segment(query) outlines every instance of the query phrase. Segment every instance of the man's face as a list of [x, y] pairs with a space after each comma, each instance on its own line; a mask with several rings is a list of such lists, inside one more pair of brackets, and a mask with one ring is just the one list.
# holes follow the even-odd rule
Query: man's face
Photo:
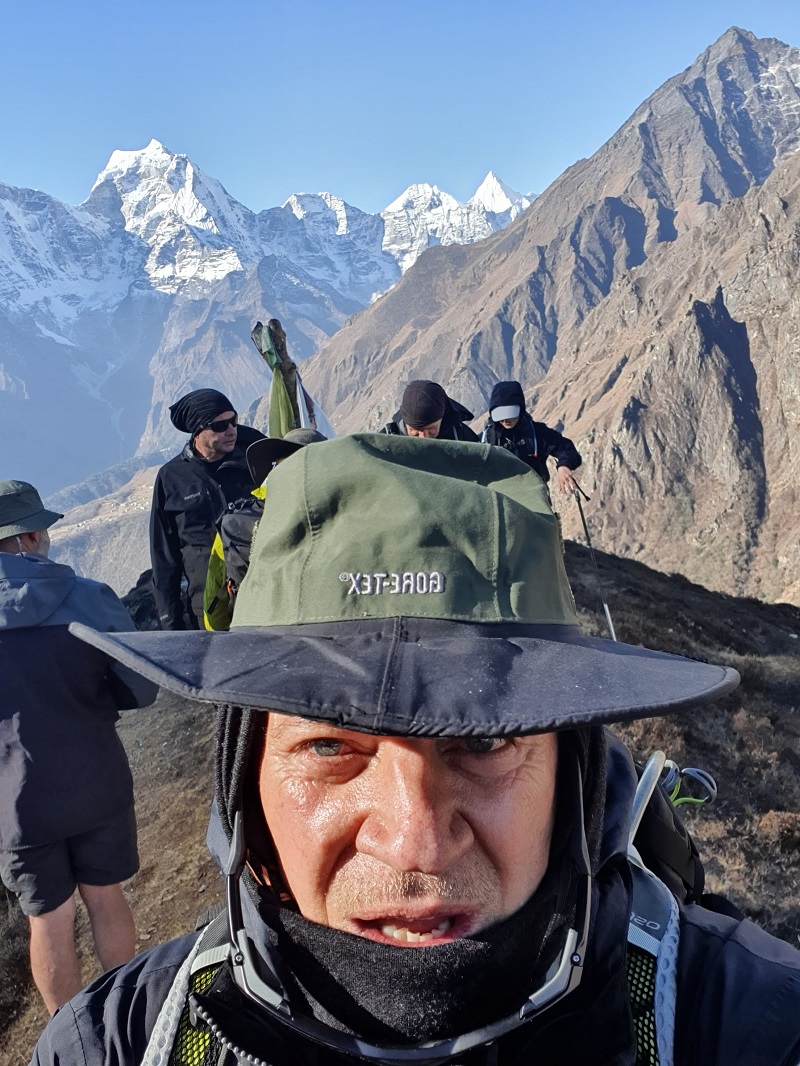
[[219, 432], [212, 427], [216, 424], [221, 424], [236, 417], [235, 412], [229, 410], [218, 414], [211, 425], [199, 431], [194, 438], [194, 448], [205, 460], [212, 461], [220, 459], [231, 452], [236, 447], [237, 433], [237, 426], [228, 424]]
[[436, 421], [421, 427], [414, 427], [406, 425], [407, 435], [414, 437], [419, 437], [433, 439], [437, 438], [442, 424], [442, 418]]
[[260, 797], [288, 886], [304, 918], [388, 945], [413, 946], [437, 944], [470, 935], [512, 914], [532, 896], [547, 866], [553, 821], [558, 743], [554, 734], [499, 740], [475, 738], [420, 739], [373, 736], [275, 713], [269, 717], [260, 773]]
[[509, 429], [513, 428], [518, 424], [519, 420], [519, 416], [507, 419], [500, 420], [500, 424], [506, 429]]

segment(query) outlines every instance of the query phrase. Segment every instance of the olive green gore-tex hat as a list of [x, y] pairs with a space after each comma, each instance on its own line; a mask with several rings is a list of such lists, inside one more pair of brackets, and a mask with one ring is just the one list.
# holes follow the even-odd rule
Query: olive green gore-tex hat
[[264, 517], [259, 525], [229, 632], [101, 634], [75, 624], [72, 632], [172, 691], [197, 699], [297, 714], [368, 732], [421, 736], [522, 734], [648, 716], [708, 701], [732, 689], [739, 680], [735, 670], [582, 635], [564, 568], [559, 528], [540, 476], [503, 449], [466, 443], [361, 433], [300, 449], [271, 473]]

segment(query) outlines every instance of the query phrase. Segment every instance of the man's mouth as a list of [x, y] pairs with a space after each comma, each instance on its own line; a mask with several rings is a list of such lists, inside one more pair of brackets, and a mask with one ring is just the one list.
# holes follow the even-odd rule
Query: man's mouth
[[368, 920], [354, 919], [358, 934], [366, 938], [381, 943], [406, 946], [428, 946], [450, 942], [468, 935], [475, 930], [477, 924], [475, 915], [461, 914], [442, 914], [413, 918], [405, 916], [387, 916]]

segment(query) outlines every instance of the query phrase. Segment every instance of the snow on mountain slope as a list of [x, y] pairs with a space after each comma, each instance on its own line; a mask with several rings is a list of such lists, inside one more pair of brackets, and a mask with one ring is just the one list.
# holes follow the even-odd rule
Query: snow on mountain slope
[[489, 213], [498, 216], [508, 216], [508, 221], [512, 220], [534, 201], [536, 194], [523, 195], [518, 193], [490, 171], [469, 202], [481, 206]]
[[148, 250], [145, 268], [154, 287], [166, 292], [175, 292], [183, 282], [191, 280], [214, 281], [259, 260], [262, 256], [256, 216], [230, 196], [219, 182], [207, 176], [185, 156], [172, 153], [156, 140], [152, 140], [142, 151], [115, 151], [93, 187], [87, 206], [107, 210], [116, 200], [127, 232], [139, 238]]
[[401, 275], [396, 261], [382, 248], [384, 227], [382, 217], [363, 212], [328, 192], [316, 194], [295, 194], [282, 207], [260, 212], [259, 217], [261, 241], [265, 252], [286, 256], [309, 274], [365, 305], [392, 285]]
[[[41, 318], [44, 335], [54, 335], [58, 341], [62, 326], [74, 321], [81, 307], [116, 303], [124, 297], [131, 279], [125, 264], [124, 250], [108, 220], [85, 208], [66, 205], [42, 192], [0, 184], [0, 303], [12, 320], [28, 319], [33, 310]], [[72, 343], [66, 338], [60, 338], [64, 344]]]
[[385, 225], [384, 248], [399, 264], [404, 274], [428, 246], [473, 243], [501, 229], [533, 201], [522, 196], [503, 183], [490, 171], [473, 197], [466, 203], [462, 203], [435, 185], [412, 184], [381, 213]]
[[[462, 205], [444, 193], [419, 198], [399, 213], [407, 241], [395, 230], [387, 243], [385, 218], [364, 212], [327, 192], [292, 196], [284, 205], [255, 213], [235, 200], [217, 180], [203, 173], [192, 161], [154, 140], [141, 150], [113, 152], [83, 205], [72, 208], [43, 193], [0, 185], [0, 446], [24, 457], [24, 469], [16, 471], [50, 492], [138, 454], [179, 444], [168, 417], [169, 404], [185, 391], [210, 384], [225, 390], [242, 411], [268, 387], [268, 376], [248, 341], [253, 321], [276, 316], [284, 323], [294, 357], [306, 358], [355, 314], [388, 289], [429, 244], [476, 240], [506, 223], [514, 195], [500, 182], [474, 203]], [[74, 433], [74, 414], [88, 417], [92, 433]]]

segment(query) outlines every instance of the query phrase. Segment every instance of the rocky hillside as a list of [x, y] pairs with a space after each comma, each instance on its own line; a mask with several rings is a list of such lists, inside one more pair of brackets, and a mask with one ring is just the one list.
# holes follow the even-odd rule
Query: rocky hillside
[[[475, 411], [484, 412], [494, 381], [517, 377], [529, 392], [535, 417], [566, 428], [585, 456], [584, 483], [593, 497], [592, 517], [604, 548], [687, 574], [714, 588], [800, 603], [800, 551], [794, 529], [795, 484], [800, 476], [800, 396], [795, 366], [797, 307], [794, 294], [798, 260], [797, 178], [800, 137], [800, 51], [732, 29], [682, 74], [663, 85], [593, 157], [570, 168], [503, 232], [476, 246], [429, 250], [388, 294], [339, 332], [306, 366], [306, 379], [341, 427], [378, 426], [394, 412], [404, 381], [416, 376], [434, 377]], [[577, 532], [577, 515], [570, 516], [567, 530]]]
[[[553, 423], [562, 421], [586, 458], [582, 478], [592, 497], [592, 523], [602, 546], [667, 570], [677, 570], [710, 587], [800, 604], [800, 555], [796, 519], [800, 473], [800, 378], [797, 367], [800, 303], [796, 281], [800, 259], [800, 153], [786, 159], [760, 187], [724, 205], [701, 226], [654, 250], [644, 265], [625, 274], [559, 350], [548, 374], [530, 394], [536, 416]], [[574, 512], [565, 527], [572, 533], [579, 529]]]
[[531, 208], [500, 233], [472, 247], [431, 248], [386, 296], [351, 322], [325, 345], [306, 368], [306, 377], [344, 430], [379, 425], [394, 409], [401, 382], [415, 376], [436, 377], [473, 410], [484, 410], [493, 381], [515, 376], [529, 388], [546, 375], [557, 352], [572, 346], [573, 336], [589, 312], [603, 302], [618, 279], [647, 260], [658, 246], [673, 242], [716, 214], [721, 204], [763, 183], [776, 165], [800, 146], [800, 51], [774, 40], [760, 40], [744, 30], [731, 29], [682, 73], [658, 89], [593, 157], [576, 163], [539, 196]]
[[[620, 639], [733, 665], [742, 673], [742, 686], [721, 703], [663, 720], [653, 719], [628, 727], [623, 734], [642, 760], [659, 747], [682, 766], [700, 766], [715, 774], [721, 796], [715, 805], [687, 814], [707, 870], [707, 888], [724, 893], [768, 930], [800, 947], [800, 646], [800, 610], [710, 592], [680, 577], [657, 573], [640, 564], [599, 553], [600, 575]], [[221, 897], [221, 878], [204, 848], [211, 777], [208, 755], [212, 729], [209, 707], [162, 695], [154, 708], [123, 714], [120, 730], [131, 760], [136, 785], [142, 868], [126, 889], [136, 916], [139, 951], [193, 927], [196, 916]], [[29, 983], [26, 961], [24, 923], [14, 908], [0, 907], [0, 1029], [3, 1033], [3, 1063], [24, 1066], [45, 1019]], [[567, 566], [585, 628], [604, 636], [594, 572], [585, 546], [567, 543]], [[140, 625], [147, 622], [147, 598], [141, 591], [129, 601]], [[85, 915], [80, 918], [86, 980], [95, 974], [87, 949]]]

